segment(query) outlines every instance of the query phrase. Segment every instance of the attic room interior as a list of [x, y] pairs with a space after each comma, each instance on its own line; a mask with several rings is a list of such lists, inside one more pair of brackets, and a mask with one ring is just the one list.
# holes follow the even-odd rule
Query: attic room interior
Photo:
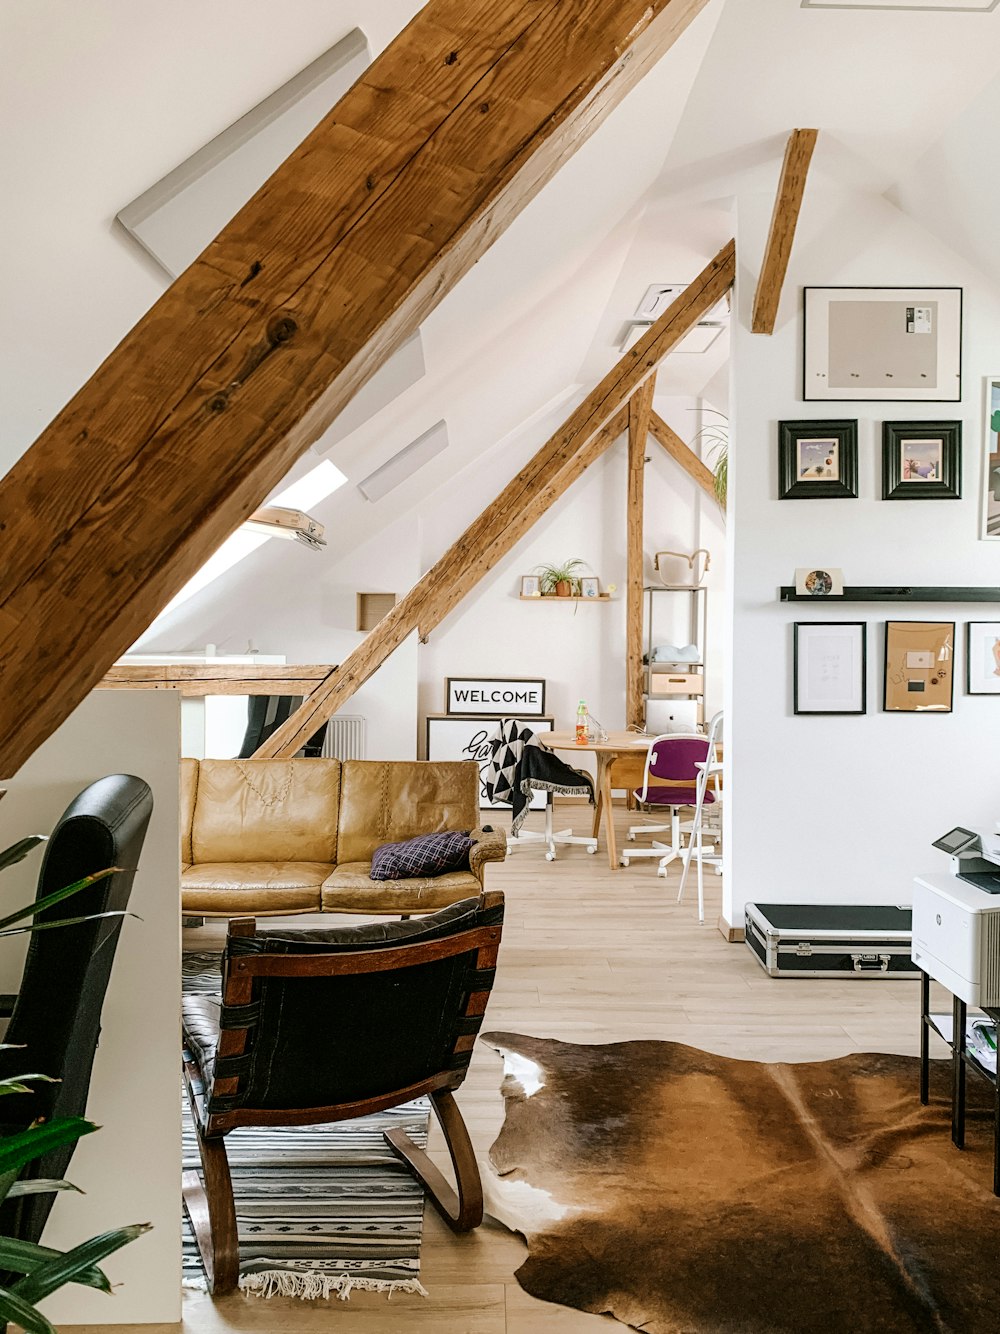
[[990, 695], [1000, 695], [1000, 296], [992, 135], [1000, 113], [1000, 7], [991, 0], [638, 0], [173, 0], [8, 0], [0, 9], [5, 334], [0, 362], [0, 932], [1, 936], [0, 1326], [33, 1334], [370, 1331], [486, 1334], [638, 1329], [661, 1334], [992, 1334], [1000, 1321], [993, 1268], [1000, 1214], [1000, 772]]

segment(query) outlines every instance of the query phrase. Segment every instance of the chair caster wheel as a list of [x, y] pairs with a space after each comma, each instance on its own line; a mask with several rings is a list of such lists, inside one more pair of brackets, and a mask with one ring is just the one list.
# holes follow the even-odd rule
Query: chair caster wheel
[[624, 867], [628, 867], [630, 863], [628, 857], [622, 857], [620, 860], [620, 865]]
[[545, 854], [546, 861], [553, 862], [556, 858], [556, 854], [550, 851]]
[[586, 850], [589, 855], [593, 855], [596, 854], [597, 850], [596, 846], [589, 845]]
[[658, 877], [662, 878], [666, 878], [666, 870], [658, 868], [657, 873]]
[[630, 841], [635, 841], [636, 837], [635, 833], [629, 831], [626, 838]]

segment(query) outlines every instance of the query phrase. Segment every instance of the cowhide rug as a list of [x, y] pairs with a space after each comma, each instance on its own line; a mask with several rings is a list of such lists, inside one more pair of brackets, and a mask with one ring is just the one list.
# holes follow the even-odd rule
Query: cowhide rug
[[649, 1041], [584, 1046], [505, 1033], [483, 1035], [505, 1058], [505, 1124], [489, 1155], [496, 1174], [487, 1182], [489, 1211], [526, 1237], [530, 1254], [516, 1275], [522, 1287], [536, 1297], [594, 1313], [609, 1313], [647, 1334], [908, 1334], [996, 1334], [1000, 1329], [1000, 1202], [992, 1194], [992, 1144], [987, 1086], [969, 1076], [970, 1115], [965, 1153], [950, 1143], [948, 1063], [934, 1062], [931, 1106], [919, 1106], [917, 1059], [874, 1053], [804, 1064], [770, 1064], [719, 1057], [678, 1043]]

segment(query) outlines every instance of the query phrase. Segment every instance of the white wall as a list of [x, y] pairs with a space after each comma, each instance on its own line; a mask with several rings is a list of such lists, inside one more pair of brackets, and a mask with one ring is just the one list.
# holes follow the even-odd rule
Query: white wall
[[[794, 567], [821, 563], [841, 567], [848, 584], [1000, 585], [1000, 544], [979, 541], [983, 377], [1000, 366], [1000, 310], [993, 290], [973, 268], [882, 199], [809, 187], [773, 337], [749, 334], [749, 312], [773, 202], [772, 192], [742, 195], [739, 201], [739, 320], [733, 343], [735, 438], [730, 481], [734, 610], [731, 696], [726, 737], [731, 774], [729, 859], [724, 916], [738, 924], [746, 900], [909, 903], [913, 874], [941, 864], [930, 840], [955, 824], [992, 823], [1000, 814], [1000, 752], [993, 741], [1000, 719], [997, 699], [964, 694], [964, 621], [1000, 618], [1000, 606], [824, 603], [821, 609], [777, 602], [778, 585], [792, 583]], [[802, 285], [962, 285], [965, 290], [963, 400], [959, 403], [805, 403], [800, 399]], [[860, 717], [792, 717], [791, 661], [793, 621], [828, 619], [868, 623], [868, 714]], [[882, 713], [883, 623], [889, 619], [953, 619], [959, 623], [954, 713], [944, 715]], [[885, 420], [962, 419], [964, 431], [962, 500], [881, 502], [881, 423]], [[859, 418], [859, 500], [777, 500], [777, 424], [780, 419]]]
[[[572, 727], [578, 700], [584, 697], [592, 713], [610, 730], [625, 726], [625, 646], [626, 446], [623, 437], [566, 492], [419, 650], [420, 716], [444, 710], [445, 677], [463, 674], [545, 678], [548, 682], [547, 707], [559, 729]], [[713, 608], [709, 636], [718, 650], [722, 633], [724, 561], [721, 518], [716, 507], [654, 441], [650, 440], [645, 485], [645, 582], [656, 582], [651, 556], [658, 549], [689, 550], [704, 544], [716, 554], [709, 581]], [[436, 497], [436, 507], [424, 516], [422, 565], [426, 568], [531, 456], [570, 410], [564, 405], [517, 437], [503, 443]], [[560, 561], [573, 557], [585, 559], [604, 587], [618, 585], [612, 601], [594, 605], [548, 601], [527, 604], [518, 600], [521, 575], [531, 573], [539, 563]], [[655, 407], [686, 439], [692, 437], [700, 419], [696, 400], [656, 399]], [[715, 657], [710, 674], [708, 708], [721, 707], [721, 657]], [[658, 620], [660, 642], [671, 639], [666, 624]], [[686, 636], [686, 624], [675, 632]]]
[[[94, 691], [23, 766], [0, 803], [0, 847], [30, 832], [49, 832], [71, 800], [89, 783], [107, 774], [122, 772], [140, 775], [153, 789], [154, 807], [130, 901], [135, 916], [124, 920], [106, 1000], [87, 1113], [102, 1129], [80, 1141], [67, 1176], [87, 1194], [58, 1195], [44, 1242], [64, 1250], [115, 1226], [150, 1221], [154, 1229], [108, 1259], [102, 1266], [116, 1288], [114, 1298], [75, 1285], [51, 1296], [42, 1309], [60, 1327], [71, 1322], [105, 1328], [118, 1324], [169, 1322], [180, 1319], [180, 1094], [178, 1021], [180, 982], [178, 763], [179, 739], [179, 698], [157, 692]], [[12, 906], [33, 897], [40, 859], [38, 852], [3, 878], [4, 901]], [[22, 951], [4, 941], [0, 970], [4, 991], [17, 989]]]

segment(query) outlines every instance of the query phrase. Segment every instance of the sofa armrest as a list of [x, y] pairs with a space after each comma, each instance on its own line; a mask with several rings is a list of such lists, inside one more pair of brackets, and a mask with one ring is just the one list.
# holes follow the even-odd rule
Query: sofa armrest
[[485, 863], [492, 861], [503, 861], [506, 856], [507, 846], [505, 834], [501, 831], [492, 831], [474, 830], [472, 836], [475, 840], [469, 854], [470, 869], [483, 884]]

